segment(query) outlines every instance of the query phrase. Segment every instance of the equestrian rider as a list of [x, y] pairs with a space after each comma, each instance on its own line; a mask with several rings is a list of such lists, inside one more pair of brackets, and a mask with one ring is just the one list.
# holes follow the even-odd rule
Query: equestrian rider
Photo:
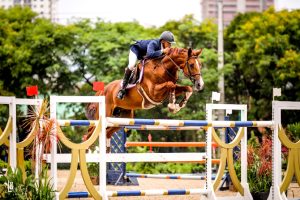
[[149, 58], [156, 58], [166, 53], [167, 49], [171, 47], [172, 43], [175, 43], [174, 36], [170, 31], [165, 31], [161, 34], [159, 39], [145, 40], [140, 40], [130, 46], [129, 59], [128, 67], [125, 69], [125, 73], [123, 79], [123, 83], [116, 97], [122, 100], [126, 92], [126, 86], [128, 85], [132, 70], [133, 70], [137, 61], [138, 60], [142, 60], [144, 57]]

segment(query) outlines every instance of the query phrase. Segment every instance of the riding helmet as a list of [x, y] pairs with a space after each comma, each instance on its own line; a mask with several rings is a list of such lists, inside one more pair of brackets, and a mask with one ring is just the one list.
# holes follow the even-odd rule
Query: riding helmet
[[167, 41], [171, 43], [175, 43], [174, 36], [172, 32], [168, 31], [165, 31], [161, 34], [160, 39], [161, 41], [162, 39]]

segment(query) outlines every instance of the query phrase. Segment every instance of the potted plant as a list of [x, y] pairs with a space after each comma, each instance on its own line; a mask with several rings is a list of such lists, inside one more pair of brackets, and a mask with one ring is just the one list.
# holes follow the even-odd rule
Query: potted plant
[[263, 135], [261, 143], [259, 141], [257, 137], [252, 133], [252, 135], [248, 142], [248, 166], [247, 173], [250, 192], [255, 200], [267, 200], [272, 182], [272, 141], [270, 137], [266, 135]]
[[92, 163], [87, 163], [87, 166], [88, 170], [91, 180], [94, 185], [99, 185], [99, 163], [94, 163], [94, 162]]

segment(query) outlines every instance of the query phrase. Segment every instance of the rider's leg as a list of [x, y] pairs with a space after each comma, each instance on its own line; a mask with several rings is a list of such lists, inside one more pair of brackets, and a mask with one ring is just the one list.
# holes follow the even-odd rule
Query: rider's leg
[[120, 90], [119, 91], [117, 95], [117, 98], [122, 99], [123, 99], [124, 96], [126, 91], [125, 91], [127, 84], [128, 86], [130, 76], [132, 71], [135, 66], [136, 60], [137, 62], [137, 57], [135, 53], [134, 52], [130, 50], [129, 57], [129, 62], [128, 66], [125, 70], [124, 76], [123, 79], [123, 83]]

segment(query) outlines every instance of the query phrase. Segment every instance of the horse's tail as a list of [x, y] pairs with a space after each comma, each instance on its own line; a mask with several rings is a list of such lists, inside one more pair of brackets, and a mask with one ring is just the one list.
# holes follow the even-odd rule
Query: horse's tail
[[[98, 103], [91, 103], [87, 104], [85, 111], [85, 114], [87, 118], [87, 119], [92, 120], [97, 120], [99, 118], [98, 113], [99, 106]], [[104, 95], [104, 91], [99, 91], [94, 95], [99, 96], [100, 96]]]
[[95, 103], [89, 103], [86, 107], [85, 112], [86, 118], [90, 120], [95, 120], [95, 114], [97, 110], [97, 104]]

